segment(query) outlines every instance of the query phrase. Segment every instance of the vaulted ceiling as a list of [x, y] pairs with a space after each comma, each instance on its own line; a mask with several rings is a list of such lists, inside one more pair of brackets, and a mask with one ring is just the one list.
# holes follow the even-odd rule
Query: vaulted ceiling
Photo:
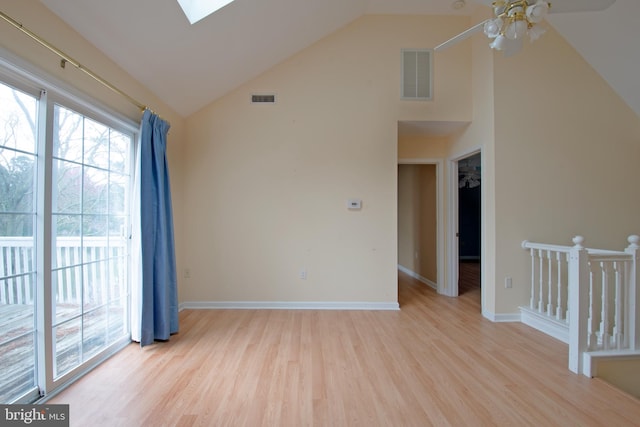
[[[176, 0], [39, 0], [47, 7], [179, 113], [188, 116], [247, 81], [257, 76], [285, 59], [365, 14], [449, 14], [470, 15], [489, 0], [467, 0], [465, 7], [455, 10], [452, 6], [453, 0], [237, 0], [193, 25], [189, 23]], [[640, 3], [636, 0], [619, 0], [606, 11], [554, 15], [548, 20], [604, 78], [640, 116], [640, 87], [637, 76], [640, 70], [640, 29], [635, 23], [640, 16]]]

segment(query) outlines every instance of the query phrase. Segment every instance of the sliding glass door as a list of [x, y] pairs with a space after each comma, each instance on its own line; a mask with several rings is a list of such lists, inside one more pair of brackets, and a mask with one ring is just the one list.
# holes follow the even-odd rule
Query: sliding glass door
[[68, 99], [60, 92], [44, 90], [23, 80], [4, 76], [0, 66], [0, 404], [32, 401], [62, 385], [130, 341], [129, 313], [130, 307], [129, 204], [135, 129], [74, 99]]

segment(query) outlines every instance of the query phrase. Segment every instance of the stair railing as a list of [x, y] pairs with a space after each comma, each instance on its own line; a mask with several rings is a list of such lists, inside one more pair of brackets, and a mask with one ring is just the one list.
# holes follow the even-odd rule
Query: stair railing
[[535, 312], [543, 319], [568, 326], [569, 368], [572, 372], [588, 374], [583, 369], [583, 357], [586, 352], [640, 350], [640, 319], [638, 315], [640, 296], [637, 285], [640, 274], [638, 258], [640, 251], [640, 236], [634, 235], [628, 237], [629, 246], [623, 252], [584, 248], [584, 237], [576, 236], [573, 240], [574, 246], [549, 245], [524, 241], [521, 246], [531, 252], [531, 284], [528, 310]]

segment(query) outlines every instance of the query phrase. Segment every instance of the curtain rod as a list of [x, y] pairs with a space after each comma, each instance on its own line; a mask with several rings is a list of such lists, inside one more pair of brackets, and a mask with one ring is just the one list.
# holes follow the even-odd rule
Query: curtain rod
[[[109, 89], [125, 98], [131, 103], [143, 111], [149, 108], [148, 107], [115, 86], [91, 70], [87, 68], [70, 56], [58, 48], [25, 27], [22, 24], [1, 11], [0, 12], [0, 16], [6, 21], [61, 58], [60, 66], [64, 68], [67, 62], [71, 64]], [[150, 108], [149, 110], [153, 112]]]

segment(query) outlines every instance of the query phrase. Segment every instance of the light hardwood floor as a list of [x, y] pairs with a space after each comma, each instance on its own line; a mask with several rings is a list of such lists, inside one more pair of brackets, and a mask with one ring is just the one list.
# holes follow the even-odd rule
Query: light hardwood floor
[[71, 426], [175, 426], [304, 426], [308, 425], [327, 426], [637, 426], [640, 422], [640, 401], [601, 381], [573, 374], [567, 370], [567, 346], [520, 323], [495, 324], [480, 315], [479, 288], [469, 290], [456, 299], [444, 297], [404, 274], [400, 274], [399, 295], [401, 311], [295, 311], [231, 310], [206, 311], [186, 310], [180, 313], [182, 331], [169, 341], [141, 349], [134, 343], [50, 401], [70, 404]]

